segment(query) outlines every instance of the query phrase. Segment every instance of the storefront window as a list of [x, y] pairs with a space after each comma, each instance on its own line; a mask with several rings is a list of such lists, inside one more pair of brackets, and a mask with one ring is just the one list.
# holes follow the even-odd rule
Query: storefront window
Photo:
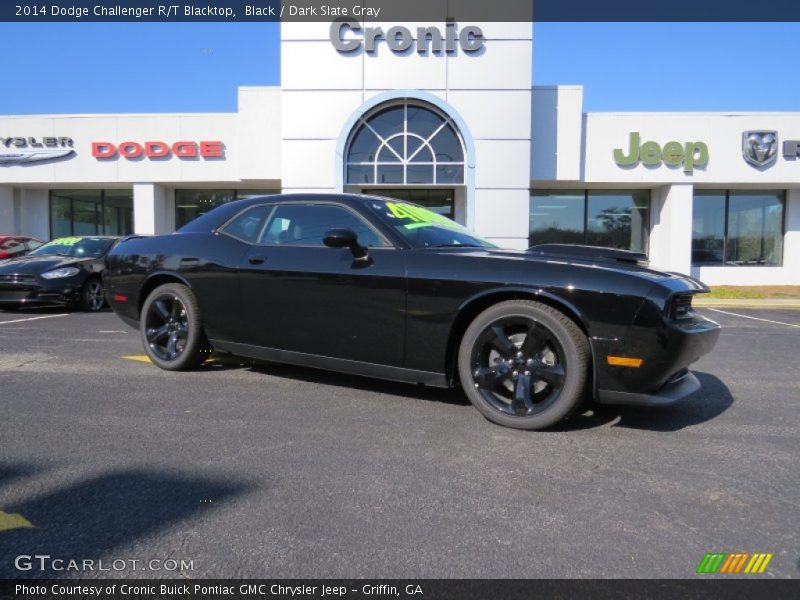
[[726, 204], [727, 200], [725, 192], [699, 190], [695, 190], [693, 206], [692, 264], [703, 264], [710, 265], [723, 263], [725, 254], [724, 249]]
[[351, 185], [424, 184], [464, 184], [464, 146], [455, 126], [447, 116], [419, 103], [404, 103], [382, 108], [359, 120], [350, 141], [346, 155], [346, 183]]
[[70, 198], [57, 196], [51, 193], [50, 202], [50, 235], [52, 239], [68, 236], [72, 235], [72, 221], [71, 202]]
[[625, 249], [646, 254], [648, 246], [650, 211], [650, 190], [617, 191], [591, 190], [588, 192], [586, 244], [592, 245]]
[[529, 224], [529, 245], [553, 243], [584, 244], [617, 248], [646, 253], [648, 248], [650, 212], [650, 190], [543, 190], [533, 192], [530, 199]]
[[693, 211], [692, 260], [694, 265], [716, 265], [737, 266], [757, 265], [764, 266], [780, 266], [782, 262], [784, 223], [784, 193], [780, 191], [743, 191], [697, 190], [694, 195]]
[[529, 241], [531, 245], [546, 243], [571, 243], [580, 244], [585, 242], [585, 229], [584, 225], [585, 211], [585, 192], [581, 191], [538, 191], [533, 193], [530, 199], [529, 224]]
[[131, 190], [51, 190], [50, 195], [50, 235], [52, 239], [74, 235], [127, 235], [133, 232], [133, 199]]
[[236, 200], [279, 193], [279, 190], [266, 190], [244, 189], [239, 190], [227, 189], [209, 189], [205, 190], [197, 189], [177, 189], [175, 193], [175, 204], [176, 208], [175, 219], [175, 225], [177, 229], [198, 217], [223, 204]]

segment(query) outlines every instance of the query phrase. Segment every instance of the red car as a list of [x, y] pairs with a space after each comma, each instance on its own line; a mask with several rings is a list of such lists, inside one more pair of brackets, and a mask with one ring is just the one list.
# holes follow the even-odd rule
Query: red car
[[35, 238], [24, 236], [4, 235], [0, 234], [0, 260], [23, 256], [34, 250], [44, 244], [44, 242]]

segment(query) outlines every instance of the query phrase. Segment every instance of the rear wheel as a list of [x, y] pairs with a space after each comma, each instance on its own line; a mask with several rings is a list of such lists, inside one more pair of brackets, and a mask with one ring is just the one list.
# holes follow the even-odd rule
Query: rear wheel
[[580, 406], [587, 383], [590, 355], [588, 339], [571, 319], [552, 307], [532, 301], [514, 300], [498, 303], [479, 314], [466, 330], [459, 348], [458, 365], [460, 380], [467, 396], [475, 407], [489, 420], [508, 427], [532, 430], [546, 428], [560, 421]]
[[105, 306], [105, 299], [104, 288], [100, 279], [96, 277], [90, 277], [84, 284], [81, 293], [79, 304], [81, 309], [88, 312], [98, 312]]
[[188, 287], [181, 284], [169, 283], [155, 288], [147, 298], [143, 306], [140, 319], [140, 332], [146, 353], [154, 364], [165, 370], [188, 370], [199, 366], [207, 355], [208, 344], [203, 330], [200, 311], [194, 294]]

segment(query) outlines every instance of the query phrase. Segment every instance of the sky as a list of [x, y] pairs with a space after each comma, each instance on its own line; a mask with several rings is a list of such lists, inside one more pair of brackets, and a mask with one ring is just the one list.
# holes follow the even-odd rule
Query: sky
[[[273, 23], [0, 23], [6, 58], [0, 66], [4, 90], [0, 96], [0, 114], [168, 112], [235, 112], [237, 85], [278, 85], [280, 81], [279, 26]], [[583, 84], [585, 111], [800, 111], [800, 79], [797, 75], [796, 41], [800, 38], [800, 23], [536, 23], [534, 27], [534, 85]]]

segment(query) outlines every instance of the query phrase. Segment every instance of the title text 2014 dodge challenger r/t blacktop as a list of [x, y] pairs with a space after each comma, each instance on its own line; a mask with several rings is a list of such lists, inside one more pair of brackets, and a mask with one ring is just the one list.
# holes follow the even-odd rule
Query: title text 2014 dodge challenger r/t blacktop
[[383, 197], [344, 195], [280, 195], [237, 201], [217, 208], [170, 235], [129, 239], [117, 245], [106, 258], [105, 284], [110, 305], [126, 322], [140, 329], [145, 350], [155, 365], [172, 371], [199, 366], [210, 349], [250, 357], [376, 377], [442, 386], [460, 384], [475, 407], [489, 420], [511, 427], [534, 430], [549, 426], [572, 413], [588, 395], [604, 403], [660, 405], [676, 401], [699, 389], [699, 382], [687, 367], [714, 347], [720, 327], [692, 311], [692, 296], [709, 289], [690, 277], [651, 270], [640, 264], [644, 256], [612, 249], [557, 245], [536, 246], [526, 251], [502, 250], [440, 215], [416, 205]]

